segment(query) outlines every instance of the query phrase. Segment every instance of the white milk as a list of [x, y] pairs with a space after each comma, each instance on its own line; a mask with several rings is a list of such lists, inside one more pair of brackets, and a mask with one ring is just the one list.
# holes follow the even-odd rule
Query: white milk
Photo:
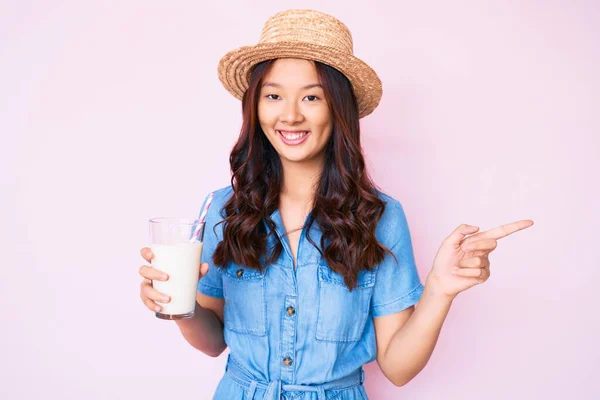
[[153, 285], [156, 290], [167, 295], [172, 299], [167, 303], [156, 302], [162, 307], [161, 314], [176, 315], [188, 314], [195, 311], [197, 285], [199, 278], [199, 271], [202, 249], [202, 243], [197, 243], [161, 244], [153, 244], [151, 247], [154, 257], [151, 263], [152, 267], [160, 271], [167, 273], [169, 277], [167, 281], [154, 280]]

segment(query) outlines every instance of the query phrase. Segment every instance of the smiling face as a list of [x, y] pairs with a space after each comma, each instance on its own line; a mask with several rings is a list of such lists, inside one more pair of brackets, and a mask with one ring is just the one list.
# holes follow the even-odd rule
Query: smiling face
[[260, 125], [264, 133], [280, 157], [283, 165], [292, 162], [296, 163], [322, 161], [324, 157], [324, 150], [332, 132], [331, 114], [323, 89], [320, 84], [315, 64], [310, 61], [298, 59], [277, 59], [263, 81], [258, 102], [258, 117]]

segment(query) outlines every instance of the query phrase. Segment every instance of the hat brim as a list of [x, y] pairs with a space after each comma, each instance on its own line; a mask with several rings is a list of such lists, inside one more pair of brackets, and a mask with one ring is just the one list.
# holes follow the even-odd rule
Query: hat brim
[[250, 72], [253, 66], [263, 61], [280, 58], [296, 58], [317, 61], [328, 65], [338, 70], [348, 78], [352, 86], [357, 99], [359, 114], [360, 119], [372, 113], [379, 103], [382, 96], [382, 83], [374, 70], [364, 62], [353, 55], [342, 53], [333, 48], [306, 43], [290, 42], [276, 42], [274, 43], [262, 43], [251, 46], [244, 46], [229, 52], [221, 58], [218, 67], [218, 76], [224, 87], [235, 97], [241, 100], [249, 85]]

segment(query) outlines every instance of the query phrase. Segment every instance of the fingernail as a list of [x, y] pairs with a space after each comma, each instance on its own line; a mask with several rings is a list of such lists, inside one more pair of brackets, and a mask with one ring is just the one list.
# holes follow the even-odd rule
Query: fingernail
[[161, 308], [161, 307], [157, 305], [158, 306], [154, 306], [156, 307], [154, 308], [156, 312], [160, 312]]
[[161, 278], [166, 281], [168, 279], [168, 275], [167, 274], [163, 274], [162, 273]]
[[163, 302], [167, 302], [169, 301], [169, 297], [165, 296], [162, 296], [161, 299]]

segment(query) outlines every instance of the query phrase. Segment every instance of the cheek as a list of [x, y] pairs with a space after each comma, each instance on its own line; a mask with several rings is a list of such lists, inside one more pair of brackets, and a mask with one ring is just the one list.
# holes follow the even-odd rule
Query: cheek
[[312, 115], [312, 120], [315, 126], [317, 126], [324, 136], [330, 136], [331, 132], [332, 123], [330, 114], [328, 108], [325, 106], [324, 108], [317, 111]]
[[274, 117], [273, 112], [274, 111], [267, 106], [266, 106], [262, 103], [259, 102], [257, 109], [259, 123], [264, 127], [269, 125], [272, 124]]
[[327, 129], [323, 131], [323, 136], [320, 142], [320, 145], [321, 149], [325, 148], [325, 147], [329, 141], [332, 135], [332, 132], [330, 128], [325, 128]]
[[322, 122], [321, 126], [321, 130], [323, 134], [323, 140], [326, 142], [331, 137], [332, 133], [332, 124], [331, 120], [328, 118]]

